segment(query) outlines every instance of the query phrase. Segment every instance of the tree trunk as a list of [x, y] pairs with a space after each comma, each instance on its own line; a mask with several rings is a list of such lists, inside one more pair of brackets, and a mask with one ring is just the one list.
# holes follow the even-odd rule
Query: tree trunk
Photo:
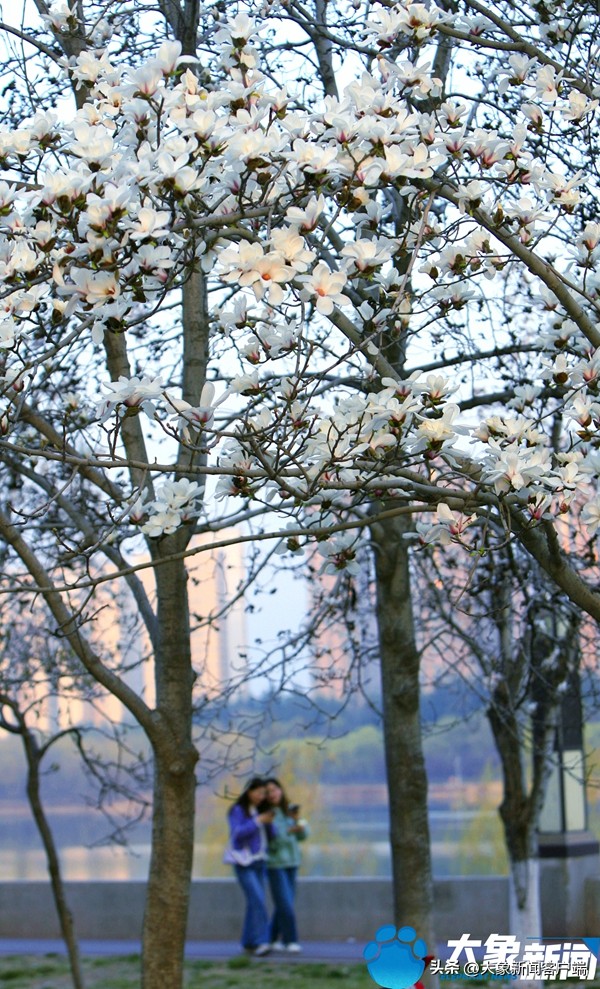
[[[542, 926], [540, 893], [539, 886], [539, 860], [536, 856], [530, 858], [510, 861], [509, 912], [509, 932], [514, 935], [521, 946], [521, 952], [531, 936], [541, 935]], [[515, 981], [518, 986], [539, 986], [542, 982], [525, 976]]]
[[156, 711], [161, 726], [154, 747], [154, 797], [151, 859], [143, 930], [142, 989], [180, 989], [183, 981], [183, 965], [194, 842], [195, 778], [194, 768], [198, 756], [192, 740], [192, 689], [194, 677], [191, 661], [189, 620], [185, 567], [182, 560], [160, 563], [160, 555], [182, 549], [183, 533], [161, 540], [160, 553], [155, 551], [158, 616], [158, 647], [155, 659]]
[[[496, 691], [495, 702], [488, 711], [488, 718], [502, 763], [503, 777], [503, 800], [499, 809], [510, 866], [509, 885], [509, 931], [521, 945], [521, 952], [530, 937], [542, 934], [541, 905], [539, 883], [539, 864], [536, 845], [537, 805], [527, 790], [523, 761], [525, 748], [517, 720], [509, 707]], [[524, 976], [515, 983], [520, 986], [539, 986], [541, 981]]]
[[64, 942], [67, 950], [72, 981], [75, 989], [84, 989], [84, 981], [72, 914], [67, 902], [60, 866], [60, 862], [53, 835], [43, 807], [40, 792], [40, 778], [39, 774], [40, 752], [33, 736], [24, 725], [21, 734], [26, 756], [28, 769], [27, 784], [27, 796], [44, 848], [54, 901]]
[[172, 752], [155, 752], [154, 801], [151, 859], [146, 899], [143, 934], [142, 989], [179, 989], [183, 981], [183, 962], [189, 902], [189, 890], [192, 866], [194, 829], [195, 761], [189, 757], [173, 760]]
[[371, 523], [371, 536], [375, 559], [378, 627], [383, 701], [384, 736], [390, 811], [390, 835], [394, 892], [394, 920], [398, 926], [410, 925], [426, 941], [429, 953], [435, 954], [433, 922], [433, 888], [427, 803], [427, 781], [421, 736], [419, 675], [420, 655], [416, 644], [412, 609], [408, 546], [403, 535], [410, 530], [410, 523], [403, 516]]

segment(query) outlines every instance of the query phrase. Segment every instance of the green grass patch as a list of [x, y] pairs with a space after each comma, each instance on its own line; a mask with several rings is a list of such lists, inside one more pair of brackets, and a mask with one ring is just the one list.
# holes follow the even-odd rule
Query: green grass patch
[[249, 968], [252, 963], [250, 956], [241, 955], [232, 958], [227, 961], [227, 967], [231, 969], [244, 969]]
[[[190, 960], [186, 965], [185, 989], [297, 989], [332, 989], [333, 985], [344, 983], [344, 989], [376, 989], [362, 962], [343, 964], [301, 962], [283, 959], [276, 962], [241, 955], [221, 961]], [[66, 958], [58, 957], [23, 956], [0, 956], [0, 987], [6, 985], [8, 989], [73, 989]], [[92, 957], [82, 959], [86, 989], [140, 989], [139, 956], [123, 957]], [[511, 983], [484, 982], [469, 980], [447, 980], [445, 989], [493, 989], [510, 989]], [[600, 980], [575, 983], [583, 989], [600, 989]], [[566, 985], [562, 982], [546, 983], [549, 988]], [[439, 985], [444, 989], [443, 979]]]
[[374, 984], [362, 964], [337, 966], [325, 963], [288, 962], [284, 961], [270, 962], [251, 958], [247, 956], [239, 956], [220, 963], [205, 964], [202, 970], [195, 969], [195, 962], [190, 963], [187, 968], [188, 974], [186, 989], [263, 989], [267, 986], [271, 989], [331, 989], [332, 981], [343, 980], [345, 989], [374, 989]]
[[[267, 986], [271, 989], [331, 989], [331, 984], [343, 979], [346, 989], [374, 989], [374, 984], [362, 964], [336, 966], [331, 964], [288, 961], [269, 962], [242, 955], [217, 962], [193, 960], [186, 962], [185, 989], [263, 989]], [[67, 959], [59, 956], [52, 958], [26, 955], [0, 957], [0, 985], [12, 989], [73, 989]], [[82, 959], [86, 989], [140, 989], [139, 956], [124, 957], [90, 957]]]

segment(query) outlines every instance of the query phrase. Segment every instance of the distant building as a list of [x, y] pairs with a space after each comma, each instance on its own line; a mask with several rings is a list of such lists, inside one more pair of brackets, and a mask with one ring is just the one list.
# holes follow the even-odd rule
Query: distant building
[[311, 646], [311, 677], [314, 688], [331, 697], [340, 700], [358, 689], [367, 688], [370, 697], [375, 700], [380, 694], [379, 655], [374, 595], [374, 588], [367, 565], [351, 581], [345, 572], [315, 575], [310, 582], [311, 610], [315, 630]]
[[[210, 697], [223, 691], [233, 678], [243, 678], [241, 657], [247, 644], [245, 601], [238, 591], [245, 577], [243, 544], [235, 540], [235, 532], [230, 531], [200, 537], [191, 544], [200, 550], [188, 560], [189, 581], [188, 586], [192, 657], [199, 693]], [[85, 631], [100, 655], [151, 706], [155, 703], [152, 654], [149, 637], [141, 619], [131, 591], [122, 580], [101, 583], [82, 611]], [[80, 677], [81, 669], [76, 660], [73, 664], [74, 677], [60, 676], [55, 690], [49, 684], [47, 675], [41, 670], [31, 683], [31, 700], [40, 700], [36, 724], [43, 730], [87, 724], [126, 723], [130, 717], [119, 701], [104, 691], [88, 677]], [[137, 572], [153, 605], [155, 597], [154, 571], [149, 567]], [[231, 544], [212, 549], [212, 543], [232, 540]], [[139, 556], [133, 563], [139, 564], [145, 561]]]

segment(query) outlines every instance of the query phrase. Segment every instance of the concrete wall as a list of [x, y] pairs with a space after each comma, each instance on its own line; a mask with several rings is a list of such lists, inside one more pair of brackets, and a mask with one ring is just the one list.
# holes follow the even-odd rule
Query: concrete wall
[[556, 835], [546, 834], [539, 836], [538, 848], [540, 857], [540, 893], [542, 905], [544, 934], [549, 937], [580, 936], [596, 936], [600, 931], [600, 902], [597, 898], [598, 883], [600, 879], [600, 867], [599, 844], [595, 836], [588, 831], [582, 831]]
[[[332, 879], [300, 878], [297, 904], [299, 927], [303, 940], [370, 940], [379, 926], [390, 923], [392, 916], [392, 894], [390, 881], [380, 879]], [[501, 877], [458, 877], [435, 881], [435, 925], [439, 940], [444, 941], [466, 932], [483, 939], [491, 933], [509, 933], [508, 910], [508, 879]], [[68, 899], [75, 918], [79, 937], [87, 939], [138, 939], [143, 915], [144, 882], [73, 882], [66, 884]], [[235, 940], [239, 938], [243, 906], [242, 892], [232, 879], [208, 879], [192, 883], [188, 936], [192, 940]], [[0, 938], [57, 938], [59, 933], [49, 885], [44, 882], [0, 882]], [[600, 877], [586, 880], [582, 905], [584, 909], [577, 930], [562, 929], [561, 935], [597, 935], [600, 931]], [[552, 922], [551, 903], [557, 896], [557, 888], [550, 882], [546, 898]]]
[[590, 936], [598, 935], [600, 932], [600, 876], [587, 879], [585, 885], [584, 898], [585, 920], [585, 929], [584, 933]]
[[[371, 939], [377, 927], [390, 923], [392, 916], [392, 893], [390, 881], [380, 879], [325, 879], [303, 878], [299, 881], [297, 904], [299, 927], [304, 940]], [[139, 937], [143, 910], [144, 884], [133, 882], [74, 882], [66, 884], [68, 900], [76, 920], [78, 935], [83, 938], [135, 939]], [[507, 880], [502, 878], [441, 879], [435, 883], [436, 921], [439, 938], [454, 937], [458, 927], [477, 936], [485, 936], [492, 931], [505, 931], [507, 926], [508, 893]], [[238, 940], [243, 910], [243, 896], [237, 884], [231, 879], [198, 880], [192, 884], [188, 937], [194, 940]], [[0, 937], [25, 937], [56, 938], [59, 932], [49, 886], [46, 882], [0, 882]]]

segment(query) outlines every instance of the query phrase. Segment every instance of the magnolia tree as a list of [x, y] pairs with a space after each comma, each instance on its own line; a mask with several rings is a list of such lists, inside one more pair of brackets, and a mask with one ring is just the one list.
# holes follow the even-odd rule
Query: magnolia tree
[[542, 930], [537, 851], [537, 838], [549, 777], [556, 760], [555, 743], [561, 722], [561, 706], [578, 675], [581, 656], [594, 652], [585, 627], [580, 629], [580, 615], [560, 591], [555, 590], [519, 546], [507, 545], [487, 554], [466, 581], [464, 563], [453, 548], [414, 555], [418, 572], [420, 637], [436, 682], [449, 682], [462, 693], [466, 689], [476, 694], [487, 714], [502, 772], [503, 798], [499, 809], [513, 881], [510, 900], [509, 929], [521, 943], [531, 930]]
[[27, 800], [44, 850], [56, 913], [67, 951], [74, 989], [83, 989], [84, 983], [73, 919], [65, 891], [57, 844], [43, 800], [42, 776], [49, 771], [44, 765], [50, 752], [55, 753], [54, 746], [71, 733], [81, 736], [77, 728], [68, 728], [55, 731], [40, 731], [41, 711], [45, 702], [56, 700], [58, 671], [63, 673], [63, 690], [66, 685], [64, 675], [69, 658], [61, 655], [61, 646], [49, 640], [41, 625], [33, 624], [25, 607], [20, 615], [19, 600], [3, 601], [3, 631], [0, 641], [0, 731], [20, 737], [26, 766], [26, 790]]
[[[180, 985], [192, 852], [196, 748], [191, 731], [194, 680], [186, 583], [196, 535], [248, 521], [253, 539], [278, 539], [282, 551], [298, 553], [316, 541], [325, 574], [355, 569], [357, 531], [370, 527], [379, 563], [380, 618], [394, 609], [405, 560], [403, 535], [416, 523], [424, 542], [454, 543], [477, 556], [496, 540], [517, 539], [576, 606], [600, 617], [600, 594], [558, 533], [572, 523], [595, 563], [593, 540], [600, 522], [598, 434], [598, 259], [595, 7], [562, 3], [355, 4], [300, 6], [292, 0], [231, 8], [167, 2], [147, 21], [135, 7], [37, 2], [42, 23], [3, 25], [7, 44], [26, 45], [28, 54], [7, 83], [5, 124], [0, 133], [0, 248], [3, 464], [21, 487], [0, 512], [5, 587], [41, 597], [87, 673], [120, 700], [145, 730], [155, 755], [153, 847], [144, 930], [144, 986]], [[136, 693], [88, 631], [96, 586], [108, 581], [127, 583], [152, 645], [156, 699]], [[404, 756], [419, 763], [417, 662], [387, 683], [390, 711], [410, 713], [412, 741]], [[391, 650], [397, 625], [389, 623], [382, 638]], [[77, 107], [66, 110], [64, 93], [71, 86]], [[155, 595], [138, 571], [152, 569]]]

